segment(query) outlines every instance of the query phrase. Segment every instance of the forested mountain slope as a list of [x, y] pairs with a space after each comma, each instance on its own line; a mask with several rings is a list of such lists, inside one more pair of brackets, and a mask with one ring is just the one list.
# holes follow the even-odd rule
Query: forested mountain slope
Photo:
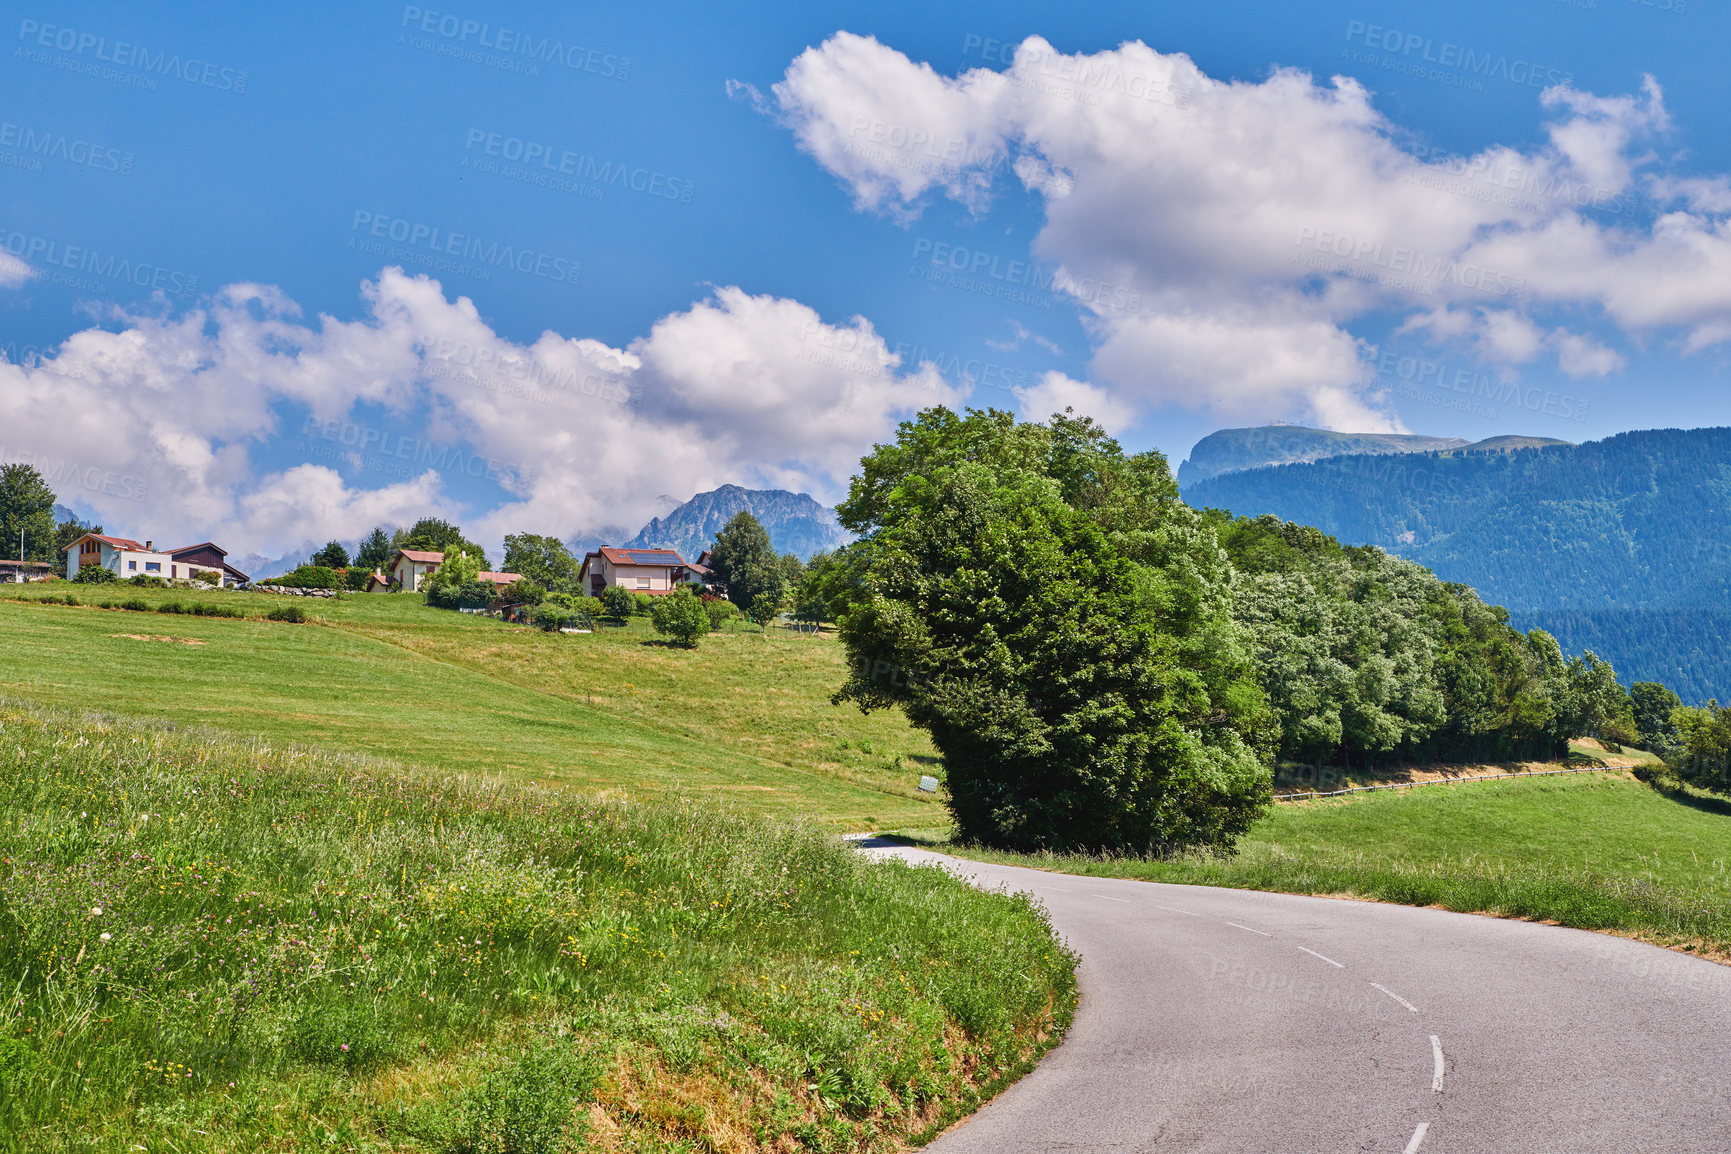
[[1731, 428], [1629, 432], [1596, 442], [1496, 452], [1439, 452], [1343, 457], [1227, 473], [1186, 487], [1186, 498], [1193, 506], [1226, 508], [1239, 515], [1269, 514], [1317, 527], [1347, 543], [1373, 544], [1431, 568], [1446, 580], [1471, 584], [1487, 601], [1508, 606], [1517, 624], [1552, 628], [1569, 652], [1590, 648], [1613, 662], [1623, 679], [1663, 679], [1686, 698], [1731, 697], [1731, 658], [1716, 639], [1726, 636], [1731, 602]]

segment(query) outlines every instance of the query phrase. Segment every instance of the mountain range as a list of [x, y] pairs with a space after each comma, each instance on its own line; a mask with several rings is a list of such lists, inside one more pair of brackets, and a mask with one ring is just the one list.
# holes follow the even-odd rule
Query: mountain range
[[1579, 445], [1528, 438], [1505, 438], [1431, 451], [1341, 455], [1297, 463], [1267, 464], [1221, 472], [1183, 486], [1187, 502], [1314, 525], [1348, 544], [1371, 544], [1426, 565], [1446, 580], [1471, 584], [1486, 602], [1505, 605], [1520, 627], [1544, 626], [1571, 652], [1591, 649], [1614, 664], [1622, 680], [1662, 680], [1690, 701], [1731, 694], [1731, 555], [1731, 428], [1631, 432]]
[[623, 543], [625, 548], [674, 548], [689, 561], [713, 545], [716, 534], [739, 511], [749, 511], [763, 524], [777, 553], [795, 553], [803, 559], [846, 543], [852, 537], [836, 523], [835, 512], [808, 495], [781, 490], [750, 490], [737, 485], [728, 485], [697, 495], [661, 517], [654, 518], [632, 539]]

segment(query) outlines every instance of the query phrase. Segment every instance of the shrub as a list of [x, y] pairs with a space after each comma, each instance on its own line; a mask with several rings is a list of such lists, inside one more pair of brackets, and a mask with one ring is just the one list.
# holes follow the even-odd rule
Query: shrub
[[546, 631], [556, 631], [562, 628], [579, 626], [582, 622], [582, 617], [574, 611], [557, 605], [544, 604], [531, 609], [529, 618], [530, 623]]
[[285, 605], [273, 609], [267, 614], [268, 619], [272, 621], [295, 623], [303, 623], [308, 619], [305, 611], [298, 605]]
[[81, 566], [72, 580], [76, 583], [87, 584], [94, 584], [111, 583], [120, 579], [113, 571], [97, 565]]
[[719, 631], [729, 619], [737, 618], [739, 614], [737, 607], [730, 601], [722, 598], [706, 598], [703, 607], [709, 622], [711, 631]]
[[282, 586], [296, 588], [337, 589], [342, 587], [343, 581], [335, 571], [329, 567], [314, 565], [302, 565], [289, 573], [273, 579], [269, 583]]
[[156, 612], [168, 614], [181, 614], [191, 612], [187, 607], [178, 602], [165, 602], [157, 606]]
[[771, 593], [763, 593], [756, 597], [751, 603], [746, 615], [755, 624], [764, 629], [776, 618], [780, 611], [782, 602], [779, 597]]
[[371, 576], [371, 571], [357, 567], [351, 567], [342, 572], [344, 587], [351, 591], [364, 591]]
[[152, 607], [150, 603], [141, 598], [134, 597], [119, 603], [119, 608], [130, 611], [141, 612], [150, 612]]
[[528, 578], [522, 578], [500, 589], [498, 595], [506, 604], [517, 605], [539, 605], [549, 596], [546, 589], [538, 583]]
[[460, 608], [473, 609], [485, 608], [497, 597], [498, 589], [493, 583], [469, 579], [456, 588], [456, 599]]
[[187, 607], [185, 612], [196, 616], [233, 618], [237, 619], [245, 617], [242, 611], [237, 608], [229, 606], [221, 606], [200, 602]]
[[599, 599], [607, 616], [617, 620], [623, 620], [631, 614], [634, 603], [632, 593], [620, 586], [610, 585], [603, 588]]
[[656, 600], [650, 612], [655, 632], [671, 636], [686, 648], [695, 647], [700, 637], [710, 631], [708, 617], [699, 599], [688, 589], [681, 588]]
[[128, 579], [130, 585], [142, 588], [167, 588], [167, 583], [162, 577], [152, 574], [137, 574]]
[[633, 605], [632, 614], [639, 616], [649, 616], [656, 598], [646, 593], [633, 593], [632, 598]]

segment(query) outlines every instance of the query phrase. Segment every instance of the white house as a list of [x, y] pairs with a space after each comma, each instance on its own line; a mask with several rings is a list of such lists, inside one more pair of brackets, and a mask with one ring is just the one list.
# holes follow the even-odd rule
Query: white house
[[87, 565], [107, 568], [123, 579], [144, 575], [161, 577], [165, 580], [196, 579], [220, 586], [246, 582], [246, 575], [226, 564], [224, 551], [208, 542], [166, 551], [156, 551], [152, 541], [140, 543], [135, 540], [87, 532], [62, 550], [66, 555], [66, 577], [75, 578], [79, 570]]
[[683, 584], [700, 583], [700, 579], [676, 551], [668, 549], [632, 549], [604, 547], [585, 555], [579, 575], [579, 583], [591, 596], [598, 596], [606, 586], [617, 585], [632, 591], [653, 594], [669, 593]]

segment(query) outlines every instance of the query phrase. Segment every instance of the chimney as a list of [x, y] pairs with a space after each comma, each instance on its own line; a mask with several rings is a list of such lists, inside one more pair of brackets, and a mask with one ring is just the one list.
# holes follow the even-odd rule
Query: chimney
[[153, 541], [147, 540], [145, 544], [145, 551], [149, 552], [153, 550]]

